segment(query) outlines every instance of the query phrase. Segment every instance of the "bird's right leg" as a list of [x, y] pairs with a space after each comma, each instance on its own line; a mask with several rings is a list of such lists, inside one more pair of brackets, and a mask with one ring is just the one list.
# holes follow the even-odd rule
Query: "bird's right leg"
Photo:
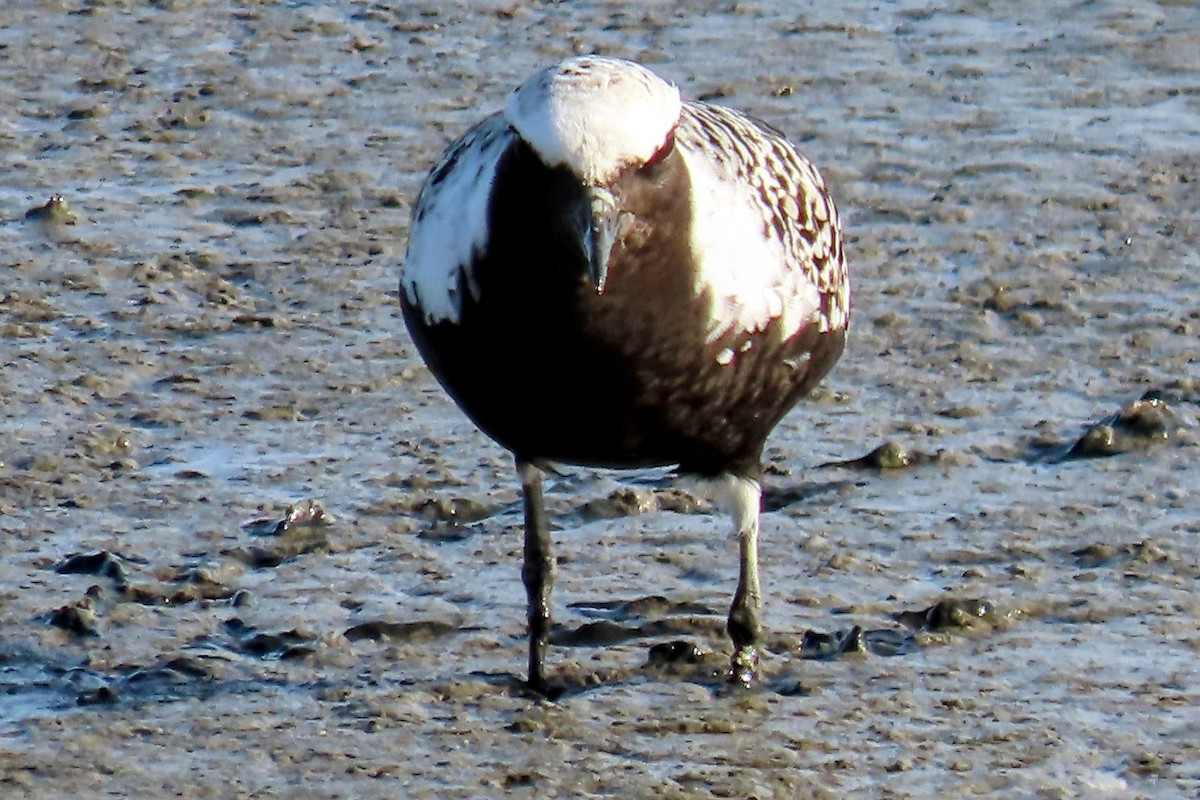
[[727, 492], [739, 542], [739, 579], [729, 614], [727, 626], [733, 646], [729, 681], [749, 687], [757, 679], [758, 651], [761, 635], [761, 592], [758, 569], [758, 539], [761, 498], [761, 488], [756, 481], [737, 476], [728, 476]]
[[544, 673], [544, 660], [552, 621], [550, 599], [556, 567], [544, 504], [541, 471], [532, 464], [517, 458], [516, 464], [522, 487], [525, 524], [522, 577], [527, 595], [527, 611], [529, 642], [528, 685], [535, 691], [546, 695], [547, 689]]

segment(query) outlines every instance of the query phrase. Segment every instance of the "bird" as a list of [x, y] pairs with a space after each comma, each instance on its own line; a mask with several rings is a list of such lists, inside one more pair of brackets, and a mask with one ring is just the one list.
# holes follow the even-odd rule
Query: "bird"
[[513, 455], [524, 515], [522, 580], [527, 599], [528, 687], [544, 695], [552, 691], [544, 663], [553, 619], [550, 601], [556, 566], [542, 488], [543, 473], [564, 466], [622, 470], [665, 466], [702, 481], [720, 509], [731, 513], [739, 552], [738, 579], [726, 623], [732, 646], [727, 680], [748, 687], [759, 681], [762, 595], [757, 561], [763, 451], [767, 437], [786, 413], [824, 377], [843, 352], [850, 315], [850, 289], [838, 211], [817, 168], [775, 128], [733, 108], [683, 99], [677, 86], [639, 63], [608, 55], [574, 56], [535, 72], [508, 95], [505, 103], [454, 140], [431, 168], [413, 206], [399, 290], [402, 315], [414, 345], [436, 380], [480, 430]]

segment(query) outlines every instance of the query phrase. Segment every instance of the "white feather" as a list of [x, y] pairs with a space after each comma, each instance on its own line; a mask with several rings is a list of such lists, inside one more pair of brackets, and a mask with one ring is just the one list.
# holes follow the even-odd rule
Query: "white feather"
[[[787, 339], [812, 323], [821, 324], [821, 301], [812, 259], [822, 255], [801, 236], [802, 216], [797, 200], [805, 196], [828, 218], [823, 185], [810, 164], [781, 140], [772, 140], [760, 127], [736, 111], [702, 104], [687, 104], [677, 134], [677, 145], [686, 163], [692, 187], [692, 247], [698, 268], [695, 287], [696, 294], [709, 300], [709, 322], [705, 338], [711, 343], [729, 334], [755, 334], [775, 321], [780, 338]], [[807, 208], [807, 220], [818, 223], [818, 210]], [[718, 359], [721, 364], [731, 363], [732, 359]], [[780, 150], [790, 158], [781, 161]]]
[[535, 74], [509, 96], [504, 115], [523, 140], [533, 148], [548, 167], [566, 165], [587, 185], [604, 185], [626, 166], [647, 162], [664, 143], [680, 118], [681, 104], [678, 90], [639, 64], [621, 59], [592, 56], [572, 58]]
[[762, 492], [761, 485], [755, 480], [729, 473], [713, 478], [692, 478], [688, 480], [699, 494], [706, 497], [720, 509], [733, 517], [735, 535], [747, 532], [757, 535], [759, 527]]
[[[471, 266], [475, 257], [485, 249], [488, 239], [488, 210], [492, 187], [500, 157], [515, 137], [501, 115], [494, 114], [475, 126], [449, 147], [432, 171], [416, 202], [405, 262], [401, 270], [400, 285], [410, 303], [421, 310], [427, 323], [457, 322], [461, 313], [463, 288], [475, 295]], [[432, 179], [443, 172], [441, 180]]]

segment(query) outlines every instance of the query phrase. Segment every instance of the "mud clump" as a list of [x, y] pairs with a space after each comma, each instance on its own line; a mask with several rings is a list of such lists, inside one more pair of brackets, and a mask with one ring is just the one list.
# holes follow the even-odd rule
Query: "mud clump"
[[136, 700], [141, 698], [170, 696], [177, 698], [184, 695], [200, 693], [206, 684], [220, 676], [219, 662], [212, 657], [206, 658], [183, 654], [162, 655], [156, 662], [143, 666], [129, 666], [121, 668], [116, 674], [93, 674], [92, 679], [103, 681], [98, 685], [80, 689], [74, 701], [81, 706], [112, 706], [124, 700]]
[[77, 695], [76, 704], [80, 706], [109, 705], [115, 704], [120, 698], [118, 691], [112, 686], [105, 685], [93, 689], [83, 690]]
[[242, 591], [223, 582], [220, 578], [218, 570], [204, 566], [191, 566], [179, 570], [171, 580], [180, 587], [167, 597], [168, 603], [175, 604], [199, 601], [230, 601]]
[[606, 497], [587, 501], [580, 509], [580, 514], [584, 520], [591, 521], [637, 515], [656, 511], [658, 507], [653, 492], [643, 489], [623, 486]]
[[551, 642], [559, 646], [582, 647], [594, 647], [609, 646], [641, 638], [686, 635], [720, 635], [724, 620], [708, 606], [688, 601], [673, 601], [661, 595], [652, 595], [628, 600], [601, 601], [571, 604], [572, 608], [603, 618], [573, 627], [557, 626], [551, 635]]
[[658, 677], [672, 677], [702, 682], [724, 681], [729, 665], [728, 653], [708, 650], [690, 641], [681, 639], [655, 644], [648, 649], [646, 661], [643, 668]]
[[44, 205], [29, 208], [24, 215], [25, 219], [52, 225], [75, 225], [76, 217], [65, 198], [58, 193], [50, 197]]
[[458, 625], [454, 622], [446, 620], [429, 620], [400, 622], [381, 620], [377, 620], [357, 624], [345, 630], [343, 635], [350, 641], [368, 640], [375, 642], [418, 642], [429, 641], [446, 636], [458, 630]]
[[233, 649], [244, 654], [264, 659], [284, 660], [308, 657], [315, 651], [315, 637], [295, 629], [274, 633], [261, 632], [240, 619], [235, 617], [225, 622], [222, 627], [233, 640]]
[[279, 536], [305, 528], [317, 528], [329, 526], [334, 522], [334, 518], [314, 499], [306, 499], [288, 507], [280, 519], [259, 518], [244, 524], [242, 528], [253, 535], [268, 536]]
[[602, 613], [615, 620], [626, 620], [637, 617], [661, 617], [673, 614], [714, 615], [719, 613], [707, 605], [688, 601], [674, 601], [662, 595], [651, 595], [628, 600], [599, 601], [571, 603], [570, 607], [596, 613]]
[[99, 637], [96, 610], [91, 597], [86, 597], [78, 601], [62, 606], [50, 614], [49, 624], [80, 637]]
[[447, 543], [462, 541], [470, 537], [475, 529], [475, 525], [495, 515], [499, 510], [492, 505], [476, 498], [459, 496], [445, 497], [416, 494], [392, 504], [391, 511], [415, 516], [429, 525], [417, 534], [422, 539], [434, 542]]
[[988, 600], [971, 600], [945, 599], [922, 611], [900, 612], [894, 616], [897, 621], [915, 630], [930, 632], [940, 632], [951, 630], [973, 629], [997, 619], [996, 609]]
[[723, 633], [724, 620], [706, 617], [690, 616], [679, 616], [645, 621], [640, 623], [624, 625], [612, 620], [602, 620], [584, 623], [575, 627], [556, 627], [550, 636], [550, 642], [558, 646], [579, 647], [595, 647], [610, 646], [637, 639], [693, 634], [719, 636]]
[[254, 536], [276, 539], [273, 546], [238, 547], [223, 551], [223, 555], [232, 556], [251, 568], [272, 568], [301, 555], [328, 551], [331, 545], [327, 531], [335, 520], [317, 501], [309, 499], [288, 507], [281, 518], [258, 518], [243, 524], [243, 530]]
[[53, 566], [57, 574], [83, 574], [109, 578], [119, 586], [129, 585], [129, 578], [125, 563], [134, 559], [104, 550], [87, 553], [79, 553], [68, 555]]
[[905, 628], [900, 630], [866, 628], [857, 624], [849, 629], [832, 632], [806, 631], [800, 644], [799, 651], [802, 658], [821, 660], [836, 658], [844, 655], [867, 654], [890, 656], [908, 654], [927, 644], [942, 640], [935, 635], [960, 632], [986, 633], [1005, 617], [987, 600], [947, 598], [921, 610], [903, 611], [893, 614], [893, 618]]
[[414, 505], [413, 510], [417, 515], [428, 522], [461, 525], [477, 522], [493, 515], [494, 510], [482, 501], [466, 497], [456, 497], [452, 498], [425, 498]]
[[550, 636], [550, 642], [558, 646], [589, 646], [596, 647], [619, 644], [642, 635], [640, 627], [623, 625], [611, 620], [600, 620], [593, 622], [585, 623], [577, 627], [568, 629], [555, 629]]
[[1103, 542], [1095, 543], [1071, 551], [1071, 555], [1079, 567], [1090, 569], [1112, 567], [1124, 564], [1147, 566], [1160, 562], [1168, 562], [1173, 560], [1172, 556], [1151, 539], [1119, 546]]
[[666, 511], [686, 514], [697, 513], [703, 506], [702, 501], [691, 493], [681, 489], [651, 489], [625, 486], [611, 492], [608, 496], [587, 501], [580, 509], [580, 516], [586, 522]]
[[820, 465], [820, 468], [840, 467], [859, 470], [890, 471], [936, 463], [944, 459], [944, 452], [928, 453], [910, 450], [894, 440], [888, 440], [863, 456], [849, 460], [829, 462]]
[[803, 635], [800, 646], [800, 657], [808, 659], [821, 660], [835, 658], [844, 655], [872, 653], [883, 655], [897, 655], [903, 652], [910, 652], [915, 648], [910, 639], [894, 631], [881, 629], [871, 630], [855, 625], [849, 629], [831, 632], [807, 631]]
[[1111, 456], [1144, 450], [1171, 442], [1182, 444], [1195, 443], [1195, 422], [1187, 418], [1170, 405], [1158, 392], [1148, 392], [1139, 399], [1127, 404], [1116, 412], [1091, 426], [1058, 457], [1062, 460], [1070, 460]]
[[647, 666], [663, 667], [680, 664], [693, 665], [699, 663], [709, 653], [693, 643], [683, 640], [674, 641], [657, 644], [649, 648], [647, 659]]

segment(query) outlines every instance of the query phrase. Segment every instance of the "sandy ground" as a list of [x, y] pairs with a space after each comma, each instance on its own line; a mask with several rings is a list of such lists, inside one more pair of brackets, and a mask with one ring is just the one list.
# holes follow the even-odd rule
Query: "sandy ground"
[[[13, 0], [0, 9], [0, 492], [0, 796], [36, 798], [711, 797], [1194, 797], [1200, 788], [1197, 416], [1200, 306], [1200, 11], [1192, 2], [834, 3], [803, 13], [752, 3], [561, 4], [110, 2]], [[518, 493], [507, 456], [473, 430], [414, 357], [394, 294], [414, 192], [441, 148], [536, 67], [587, 50], [642, 59], [694, 96], [738, 106], [781, 127], [821, 166], [842, 208], [856, 286], [849, 351], [814, 399], [786, 419], [768, 445], [770, 499], [763, 536], [769, 674], [760, 692], [727, 694], [714, 677], [737, 560], [726, 521], [661, 476], [569, 471], [548, 485], [560, 563], [553, 670], [569, 691], [550, 704], [520, 692], [524, 644]], [[1121, 456], [1058, 459], [1089, 426], [1153, 389], [1175, 413]], [[903, 470], [821, 466], [862, 456], [888, 441], [926, 458]], [[651, 663], [650, 647], [675, 641], [697, 662]]]

